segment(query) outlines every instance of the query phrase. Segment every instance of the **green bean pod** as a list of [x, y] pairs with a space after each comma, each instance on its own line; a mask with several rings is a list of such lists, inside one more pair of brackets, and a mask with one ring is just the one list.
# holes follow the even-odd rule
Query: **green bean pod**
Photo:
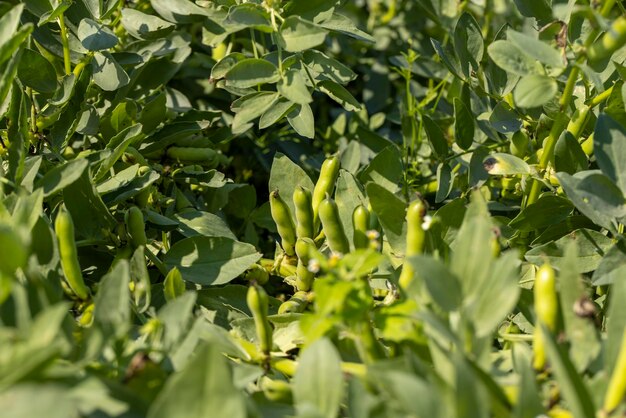
[[406, 248], [405, 253], [405, 260], [399, 280], [399, 284], [402, 289], [407, 290], [414, 277], [414, 268], [406, 261], [406, 257], [422, 254], [425, 242], [425, 232], [422, 225], [426, 214], [426, 205], [421, 199], [417, 199], [410, 204], [407, 210], [406, 218], [407, 222]]
[[314, 280], [315, 274], [308, 269], [308, 264], [310, 260], [310, 248], [316, 248], [314, 242], [309, 238], [299, 238], [296, 243], [295, 249], [298, 257], [298, 262], [296, 270], [296, 286], [299, 291], [309, 291], [311, 288]]
[[306, 307], [308, 303], [308, 299], [306, 291], [298, 291], [288, 300], [281, 304], [278, 310], [278, 314], [291, 313], [299, 313], [303, 312]]
[[546, 361], [545, 343], [540, 324], [545, 325], [551, 332], [555, 331], [557, 323], [558, 307], [558, 302], [556, 290], [556, 277], [555, 272], [549, 263], [544, 263], [538, 270], [536, 274], [533, 290], [534, 296], [534, 305], [536, 317], [535, 331], [533, 337], [533, 351], [534, 355], [533, 364], [534, 369], [539, 371], [545, 369]]
[[78, 259], [77, 251], [74, 234], [74, 224], [70, 214], [66, 209], [62, 208], [57, 215], [55, 222], [55, 230], [58, 242], [62, 268], [68, 285], [75, 295], [82, 300], [87, 300], [89, 297], [89, 290], [84, 282], [80, 265]]
[[363, 249], [368, 248], [369, 244], [369, 239], [367, 235], [367, 231], [369, 230], [370, 214], [368, 210], [362, 205], [357, 206], [353, 212], [352, 217], [354, 233], [353, 234], [353, 241], [355, 249]]
[[261, 285], [263, 285], [269, 281], [269, 274], [267, 270], [258, 264], [254, 264], [249, 267], [244, 276], [246, 280], [251, 282], [255, 282]]
[[584, 129], [589, 116], [590, 108], [589, 106], [583, 104], [582, 106], [576, 109], [567, 127], [567, 131], [572, 134], [573, 137], [578, 140], [580, 137]]
[[626, 331], [623, 335], [620, 349], [617, 360], [613, 369], [610, 381], [605, 395], [604, 404], [604, 410], [607, 412], [611, 412], [615, 410], [623, 400], [626, 394]]
[[293, 202], [295, 207], [296, 227], [296, 234], [298, 238], [314, 238], [315, 231], [314, 230], [314, 217], [313, 213], [311, 195], [310, 191], [300, 186], [294, 190], [293, 197]]
[[289, 206], [285, 202], [279, 194], [278, 190], [275, 190], [270, 193], [270, 208], [272, 217], [277, 227], [278, 233], [281, 238], [281, 244], [283, 249], [288, 256], [295, 256], [295, 251], [294, 247], [296, 242], [296, 230]]
[[254, 284], [249, 287], [247, 294], [247, 304], [252, 314], [254, 319], [257, 337], [259, 344], [260, 351], [267, 356], [270, 352], [272, 347], [272, 328], [268, 318], [268, 311], [269, 301], [268, 296], [264, 289], [260, 286]]
[[339, 216], [337, 204], [330, 198], [326, 198], [319, 204], [319, 216], [329, 246], [332, 251], [336, 253], [345, 254], [349, 253], [350, 249], [349, 243]]
[[312, 203], [314, 219], [314, 225], [316, 229], [319, 225], [319, 207], [322, 201], [333, 192], [338, 175], [340, 166], [340, 160], [338, 155], [335, 155], [330, 158], [326, 159], [322, 165], [317, 183], [315, 185], [312, 197]]
[[134, 248], [138, 248], [140, 246], [147, 246], [147, 239], [145, 231], [145, 224], [143, 214], [139, 208], [135, 206], [131, 206], [127, 211], [125, 215], [125, 219], [126, 227], [128, 234], [130, 238], [130, 241]]
[[510, 146], [510, 150], [511, 154], [520, 158], [524, 158], [528, 153], [528, 147], [530, 140], [527, 134], [524, 131], [520, 130], [512, 135]]
[[597, 62], [609, 57], [620, 48], [626, 44], [626, 16], [621, 16], [615, 20], [608, 31], [603, 35], [601, 39], [595, 41], [587, 50], [587, 57], [592, 62]]

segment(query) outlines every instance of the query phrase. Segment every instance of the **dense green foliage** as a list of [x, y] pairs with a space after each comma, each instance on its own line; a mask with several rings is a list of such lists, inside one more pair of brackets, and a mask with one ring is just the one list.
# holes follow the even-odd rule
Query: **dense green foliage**
[[339, 417], [617, 417], [626, 415], [626, 317], [619, 301], [626, 299], [626, 108], [626, 11], [620, 0], [304, 0], [0, 0], [0, 415], [8, 417]]

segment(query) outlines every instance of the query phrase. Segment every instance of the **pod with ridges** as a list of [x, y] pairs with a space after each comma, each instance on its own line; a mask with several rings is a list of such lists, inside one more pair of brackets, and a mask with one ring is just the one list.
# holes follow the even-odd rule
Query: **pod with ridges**
[[298, 257], [298, 261], [296, 271], [296, 286], [299, 291], [309, 291], [311, 288], [314, 280], [315, 274], [308, 269], [308, 265], [310, 258], [311, 249], [316, 249], [315, 243], [309, 238], [299, 238], [296, 243], [295, 249]]
[[314, 238], [315, 231], [314, 230], [314, 218], [313, 214], [311, 192], [299, 185], [294, 191], [293, 196], [293, 201], [295, 209], [296, 225], [296, 234], [298, 238]]
[[540, 324], [544, 324], [552, 333], [556, 330], [558, 311], [558, 300], [556, 290], [556, 277], [555, 272], [549, 263], [545, 263], [537, 270], [533, 289], [534, 299], [534, 306], [536, 318], [535, 330], [533, 336], [533, 365], [534, 369], [540, 371], [544, 369], [546, 365], [546, 354], [545, 343]]
[[285, 202], [280, 195], [278, 190], [275, 190], [270, 193], [270, 208], [272, 217], [277, 227], [278, 233], [281, 238], [281, 245], [286, 254], [291, 257], [295, 255], [296, 230], [289, 206]]
[[353, 241], [355, 249], [363, 249], [368, 248], [369, 244], [369, 239], [367, 233], [369, 229], [370, 218], [370, 214], [368, 210], [362, 205], [357, 206], [353, 212], [352, 217], [354, 233], [353, 234]]
[[312, 197], [312, 203], [315, 229], [317, 229], [319, 225], [319, 207], [322, 201], [328, 196], [332, 195], [338, 175], [340, 166], [340, 160], [338, 155], [334, 155], [323, 162], [318, 180], [315, 185]]
[[246, 301], [249, 308], [253, 316], [260, 351], [265, 355], [268, 356], [272, 347], [272, 327], [268, 319], [268, 311], [269, 301], [268, 296], [264, 289], [260, 286], [253, 284], [248, 289]]
[[328, 245], [333, 252], [341, 254], [347, 254], [350, 250], [349, 243], [339, 216], [339, 213], [337, 205], [333, 199], [327, 198], [322, 201], [319, 206], [319, 216]]
[[[426, 205], [421, 199], [417, 199], [408, 206], [406, 217], [407, 225], [406, 246], [405, 257], [410, 257], [416, 255], [422, 254], [424, 248], [425, 238], [425, 232], [423, 228], [423, 224], [426, 213]], [[403, 265], [399, 280], [399, 284], [402, 289], [408, 289], [414, 277], [414, 269], [406, 260]]]
[[134, 248], [138, 248], [140, 246], [147, 246], [147, 239], [145, 231], [145, 224], [144, 217], [142, 212], [139, 208], [135, 206], [131, 206], [127, 211], [125, 215], [125, 219], [126, 227], [128, 234], [130, 238], [130, 241]]
[[87, 300], [89, 297], [89, 290], [84, 282], [80, 265], [78, 259], [77, 251], [74, 234], [74, 224], [71, 215], [65, 208], [61, 208], [55, 220], [55, 230], [58, 242], [62, 269], [67, 283], [70, 288], [77, 297], [82, 300]]

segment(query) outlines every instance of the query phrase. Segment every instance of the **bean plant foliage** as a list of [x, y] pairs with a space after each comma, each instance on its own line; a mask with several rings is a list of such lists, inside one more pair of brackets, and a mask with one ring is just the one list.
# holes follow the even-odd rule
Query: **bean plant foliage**
[[626, 415], [626, 317], [620, 304], [626, 297], [626, 86], [626, 10], [621, 0], [352, 0], [0, 0], [0, 414], [4, 417], [364, 417], [620, 417]]

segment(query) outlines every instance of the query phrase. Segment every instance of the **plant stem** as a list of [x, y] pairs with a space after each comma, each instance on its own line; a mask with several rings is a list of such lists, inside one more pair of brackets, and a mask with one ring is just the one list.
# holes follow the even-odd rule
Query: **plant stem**
[[64, 67], [66, 74], [70, 74], [72, 72], [71, 65], [70, 51], [69, 44], [69, 40], [65, 23], [64, 18], [64, 14], [62, 13], [58, 16], [58, 21], [60, 28], [62, 45], [63, 49]]

